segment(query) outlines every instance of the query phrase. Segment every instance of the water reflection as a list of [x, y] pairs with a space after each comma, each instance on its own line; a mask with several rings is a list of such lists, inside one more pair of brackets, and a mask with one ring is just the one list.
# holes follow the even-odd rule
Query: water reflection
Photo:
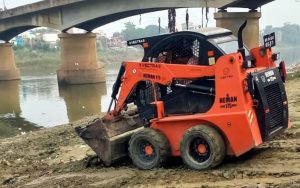
[[0, 84], [0, 138], [7, 137], [14, 135], [21, 134], [39, 129], [39, 128], [36, 124], [26, 121], [25, 119], [21, 117], [21, 109], [19, 91], [20, 81], [1, 81]]
[[18, 116], [21, 112], [19, 96], [19, 87], [20, 81], [16, 80], [18, 81], [0, 81], [0, 104], [0, 114], [18, 114]]
[[107, 95], [106, 83], [102, 83], [100, 84], [77, 85], [64, 86], [60, 86], [59, 89], [59, 96], [64, 99], [67, 109], [67, 113], [68, 117], [70, 123], [71, 122], [84, 118], [82, 117], [98, 114], [101, 112], [101, 97]]
[[111, 93], [112, 83], [113, 83], [117, 73], [116, 71], [107, 71], [106, 76], [107, 83], [98, 84], [78, 85], [59, 87], [57, 83], [57, 79], [56, 75], [44, 76], [23, 76], [21, 81], [10, 81], [0, 82], [0, 138], [13, 136], [36, 130], [42, 127], [49, 127], [64, 124], [78, 120], [86, 116], [94, 115], [106, 111], [110, 100], [108, 93]]
[[50, 127], [56, 125], [64, 124], [68, 123], [68, 120], [66, 106], [64, 100], [59, 97], [59, 92], [56, 75], [48, 76], [37, 77], [39, 76], [22, 77], [20, 94], [21, 106], [21, 112], [22, 110], [21, 116], [25, 118], [29, 121], [34, 123], [40, 126], [46, 127]]

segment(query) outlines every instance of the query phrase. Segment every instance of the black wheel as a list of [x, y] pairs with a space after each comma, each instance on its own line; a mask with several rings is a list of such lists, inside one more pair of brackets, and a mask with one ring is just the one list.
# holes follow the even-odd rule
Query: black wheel
[[223, 160], [225, 156], [226, 152], [226, 148], [224, 140], [218, 131], [214, 128], [210, 126], [203, 125], [199, 125], [191, 128], [184, 134], [180, 147], [181, 155], [185, 164], [194, 169], [199, 170], [211, 168], [215, 167], [220, 164]]
[[142, 169], [151, 169], [157, 167], [158, 167], [166, 160], [170, 153], [170, 147], [167, 138], [161, 133], [156, 130], [150, 128], [146, 128], [134, 134], [131, 138], [129, 144], [129, 153], [130, 157], [135, 165], [139, 168]]

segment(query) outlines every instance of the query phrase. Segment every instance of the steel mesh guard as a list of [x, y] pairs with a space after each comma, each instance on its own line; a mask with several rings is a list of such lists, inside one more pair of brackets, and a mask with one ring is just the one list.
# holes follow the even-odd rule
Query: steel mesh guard
[[157, 61], [164, 63], [185, 64], [199, 64], [200, 45], [200, 41], [198, 39], [186, 38], [180, 38], [182, 39], [170, 41], [169, 44], [166, 45], [157, 51], [158, 56], [153, 58], [155, 58], [159, 60]]

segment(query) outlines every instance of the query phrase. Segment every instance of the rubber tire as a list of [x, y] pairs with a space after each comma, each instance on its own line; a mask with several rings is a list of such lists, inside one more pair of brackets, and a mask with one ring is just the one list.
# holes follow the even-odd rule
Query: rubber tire
[[[181, 156], [183, 160], [186, 165], [193, 169], [200, 170], [208, 169], [213, 168], [221, 164], [226, 154], [226, 148], [225, 143], [223, 138], [218, 131], [214, 128], [210, 126], [204, 125], [200, 125], [191, 128], [185, 133], [182, 139], [180, 146]], [[195, 160], [190, 156], [189, 151], [189, 146], [187, 146], [191, 141], [190, 139], [195, 136], [198, 136], [205, 140], [208, 144], [210, 148], [210, 154], [209, 158], [205, 161], [200, 163]]]
[[[163, 134], [158, 131], [151, 128], [146, 128], [134, 134], [131, 138], [129, 142], [129, 155], [132, 160], [133, 164], [139, 168], [144, 170], [148, 170], [153, 168], [160, 167], [166, 160], [169, 157], [170, 153], [170, 147], [169, 143], [167, 139]], [[154, 161], [149, 164], [148, 164], [144, 162], [138, 157], [136, 147], [137, 149], [138, 142], [143, 139], [146, 140], [152, 144], [157, 155]]]

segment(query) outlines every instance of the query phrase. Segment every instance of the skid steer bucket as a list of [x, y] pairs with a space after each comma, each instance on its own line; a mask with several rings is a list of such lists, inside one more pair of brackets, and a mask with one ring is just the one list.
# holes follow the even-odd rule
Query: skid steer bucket
[[130, 139], [132, 134], [137, 131], [143, 129], [142, 125], [139, 121], [138, 115], [131, 116], [123, 115], [113, 120], [109, 121], [102, 119], [95, 119], [94, 121], [83, 127], [76, 127], [75, 130], [78, 135], [86, 142], [99, 157], [104, 163], [104, 164], [108, 166], [117, 161], [127, 156], [128, 156], [128, 143]]

